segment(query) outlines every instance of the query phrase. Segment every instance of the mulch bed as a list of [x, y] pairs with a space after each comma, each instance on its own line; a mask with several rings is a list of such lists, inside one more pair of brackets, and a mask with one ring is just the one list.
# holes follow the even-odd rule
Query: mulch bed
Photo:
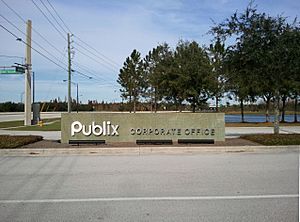
[[165, 146], [169, 147], [171, 146], [182, 147], [191, 146], [191, 147], [195, 146], [199, 147], [200, 146], [253, 146], [262, 145], [248, 140], [237, 138], [229, 138], [231, 139], [226, 139], [225, 142], [217, 142], [214, 144], [179, 144], [175, 143], [172, 145], [138, 145], [134, 143], [119, 143], [101, 144], [95, 145], [97, 144], [84, 144], [76, 145], [66, 144], [62, 144], [58, 141], [48, 140], [44, 140], [30, 144], [20, 147], [23, 148], [92, 148], [90, 147], [99, 148], [109, 148], [120, 147], [118, 148], [127, 147], [150, 147], [148, 146], [154, 147], [158, 147]]

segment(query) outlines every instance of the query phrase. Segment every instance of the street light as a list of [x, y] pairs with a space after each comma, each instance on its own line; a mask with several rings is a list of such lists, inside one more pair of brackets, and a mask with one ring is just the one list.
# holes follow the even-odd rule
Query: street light
[[[76, 89], [77, 99], [76, 104], [77, 102], [76, 106], [77, 112], [78, 114], [79, 104], [79, 100], [78, 87], [78, 83], [75, 83], [71, 81], [72, 84], [76, 85]], [[63, 82], [67, 82], [69, 80], [63, 80]]]

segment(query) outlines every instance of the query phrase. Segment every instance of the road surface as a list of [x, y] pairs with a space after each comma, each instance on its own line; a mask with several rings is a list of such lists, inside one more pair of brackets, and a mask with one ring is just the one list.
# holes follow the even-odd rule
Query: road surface
[[[0, 113], [0, 122], [13, 121], [20, 120], [24, 120], [24, 113], [22, 112], [10, 112], [6, 113]], [[55, 118], [60, 118], [61, 116], [61, 112], [43, 112], [40, 114], [42, 119]]]
[[134, 156], [62, 156], [40, 157], [0, 157], [0, 209], [1, 221], [224, 221], [255, 221], [259, 222], [270, 221], [274, 222], [279, 221], [298, 222], [299, 156], [298, 152], [277, 152], [270, 153], [243, 153], [188, 155], [156, 155]]

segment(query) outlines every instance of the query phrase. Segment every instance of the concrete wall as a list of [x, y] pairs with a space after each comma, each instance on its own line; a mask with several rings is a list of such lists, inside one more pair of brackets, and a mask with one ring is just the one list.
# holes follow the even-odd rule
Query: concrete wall
[[213, 139], [216, 141], [224, 141], [225, 135], [224, 113], [70, 113], [72, 114], [63, 113], [61, 123], [62, 143], [68, 143], [69, 139], [76, 140], [105, 140], [108, 142], [135, 142], [139, 139], [153, 139], [157, 140], [162, 139], [170, 139], [174, 141], [178, 139]]

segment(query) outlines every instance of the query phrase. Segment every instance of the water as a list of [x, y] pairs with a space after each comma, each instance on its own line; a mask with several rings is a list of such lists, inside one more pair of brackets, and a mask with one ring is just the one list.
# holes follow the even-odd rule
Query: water
[[[266, 118], [264, 114], [253, 115], [245, 114], [244, 117], [245, 121], [248, 122], [265, 122], [266, 120]], [[241, 115], [239, 114], [232, 114], [234, 115], [229, 114], [225, 114], [225, 122], [228, 123], [237, 122], [241, 122]], [[285, 115], [285, 121], [288, 122], [294, 122], [294, 115]], [[274, 116], [272, 115], [270, 115], [270, 122], [273, 122], [274, 120]], [[300, 115], [297, 115], [297, 118], [299, 122], [300, 120]], [[280, 119], [281, 121], [281, 117], [280, 115]]]

